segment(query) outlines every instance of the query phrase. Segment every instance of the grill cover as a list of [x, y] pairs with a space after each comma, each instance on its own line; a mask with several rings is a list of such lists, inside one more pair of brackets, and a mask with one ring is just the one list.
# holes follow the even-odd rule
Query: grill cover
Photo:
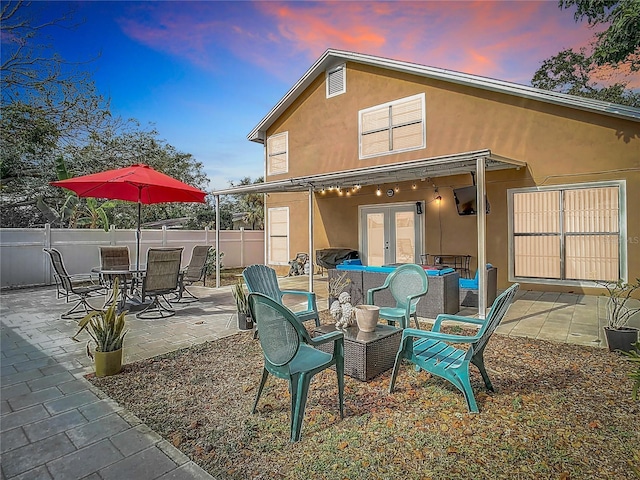
[[326, 249], [316, 250], [316, 264], [317, 264], [324, 268], [332, 269], [345, 260], [354, 259], [358, 259], [359, 255], [357, 250], [342, 248], [330, 248]]

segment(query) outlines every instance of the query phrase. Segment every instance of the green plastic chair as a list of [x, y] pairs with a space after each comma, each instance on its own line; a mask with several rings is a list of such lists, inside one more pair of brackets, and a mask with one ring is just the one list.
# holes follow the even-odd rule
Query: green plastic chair
[[[439, 376], [449, 381], [462, 392], [470, 412], [478, 413], [478, 409], [470, 382], [469, 371], [470, 362], [479, 369], [486, 387], [490, 391], [494, 390], [487, 373], [484, 364], [483, 352], [489, 339], [506, 314], [519, 288], [517, 282], [496, 298], [486, 319], [481, 319], [445, 314], [438, 315], [434, 324], [432, 331], [409, 329], [404, 330], [391, 377], [389, 392], [393, 391], [400, 364], [403, 358], [432, 374]], [[474, 335], [450, 334], [441, 333], [440, 329], [443, 321], [459, 322], [477, 326], [478, 329]], [[460, 344], [469, 342], [470, 346], [467, 350], [457, 348], [448, 344]]]
[[280, 290], [275, 270], [265, 265], [256, 264], [245, 268], [243, 272], [243, 277], [250, 293], [261, 293], [283, 304], [282, 299], [284, 295], [294, 295], [306, 297], [307, 305], [305, 310], [297, 311], [293, 312], [295, 316], [301, 323], [308, 320], [314, 320], [316, 327], [320, 325], [315, 293], [297, 290]]
[[[306, 330], [287, 307], [265, 295], [258, 293], [250, 293], [248, 299], [252, 317], [260, 329], [260, 342], [264, 356], [264, 365], [262, 377], [251, 413], [256, 412], [259, 399], [269, 374], [281, 379], [288, 380], [291, 397], [291, 442], [300, 441], [303, 418], [308, 394], [309, 385], [314, 375], [334, 365], [337, 373], [340, 417], [343, 418], [344, 366], [344, 341], [342, 332], [335, 331], [312, 339]], [[313, 347], [333, 341], [333, 354], [327, 353]]]
[[379, 313], [379, 317], [386, 320], [389, 325], [399, 322], [400, 328], [404, 329], [409, 326], [410, 318], [413, 315], [416, 328], [420, 328], [417, 317], [416, 308], [417, 304], [422, 296], [426, 295], [428, 288], [428, 281], [427, 276], [423, 268], [416, 264], [403, 264], [388, 275], [383, 285], [368, 290], [367, 295], [367, 303], [375, 306], [374, 295], [378, 292], [388, 289], [396, 302], [396, 307], [381, 307]]

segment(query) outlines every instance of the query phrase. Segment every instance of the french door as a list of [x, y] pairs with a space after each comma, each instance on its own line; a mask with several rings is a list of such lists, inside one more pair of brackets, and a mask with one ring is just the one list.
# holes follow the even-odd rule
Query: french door
[[363, 264], [374, 266], [397, 263], [419, 263], [423, 242], [423, 225], [421, 220], [422, 216], [417, 214], [415, 203], [364, 206], [360, 207], [360, 251], [362, 255]]

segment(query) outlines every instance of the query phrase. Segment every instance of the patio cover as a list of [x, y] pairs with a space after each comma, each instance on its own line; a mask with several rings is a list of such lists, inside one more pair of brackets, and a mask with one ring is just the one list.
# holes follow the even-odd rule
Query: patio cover
[[[515, 168], [519, 169], [526, 166], [526, 162], [511, 159], [494, 154], [487, 149], [388, 164], [287, 179], [264, 183], [238, 186], [211, 192], [216, 198], [216, 219], [219, 219], [219, 196], [227, 194], [309, 192], [309, 252], [312, 259], [313, 245], [313, 192], [330, 186], [347, 188], [357, 184], [363, 186], [408, 181], [422, 178], [446, 176], [475, 172], [477, 181], [478, 265], [486, 264], [486, 208], [482, 208], [485, 198], [485, 172], [489, 171]], [[486, 311], [486, 271], [480, 268], [479, 285], [479, 316], [484, 319]], [[219, 224], [216, 220], [216, 252], [220, 251], [218, 242], [219, 234]], [[219, 287], [219, 262], [216, 262], [216, 282]], [[313, 275], [309, 275], [309, 291], [313, 291]]]

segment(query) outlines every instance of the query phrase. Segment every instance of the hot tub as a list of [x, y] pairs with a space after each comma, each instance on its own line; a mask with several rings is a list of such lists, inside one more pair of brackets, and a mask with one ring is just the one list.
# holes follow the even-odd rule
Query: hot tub
[[[417, 307], [417, 316], [434, 319], [439, 313], [456, 314], [459, 310], [459, 273], [449, 267], [440, 269], [424, 267], [428, 277], [428, 290], [426, 295], [419, 300]], [[329, 269], [329, 280], [345, 273], [351, 281], [344, 290], [350, 292], [352, 304], [366, 303], [367, 291], [372, 288], [382, 285], [388, 276], [397, 266], [393, 265], [379, 266], [369, 266], [359, 265], [354, 262], [341, 264], [334, 269]], [[375, 299], [378, 306], [395, 306], [395, 301], [389, 291], [377, 292]], [[335, 299], [329, 298], [329, 305]]]

